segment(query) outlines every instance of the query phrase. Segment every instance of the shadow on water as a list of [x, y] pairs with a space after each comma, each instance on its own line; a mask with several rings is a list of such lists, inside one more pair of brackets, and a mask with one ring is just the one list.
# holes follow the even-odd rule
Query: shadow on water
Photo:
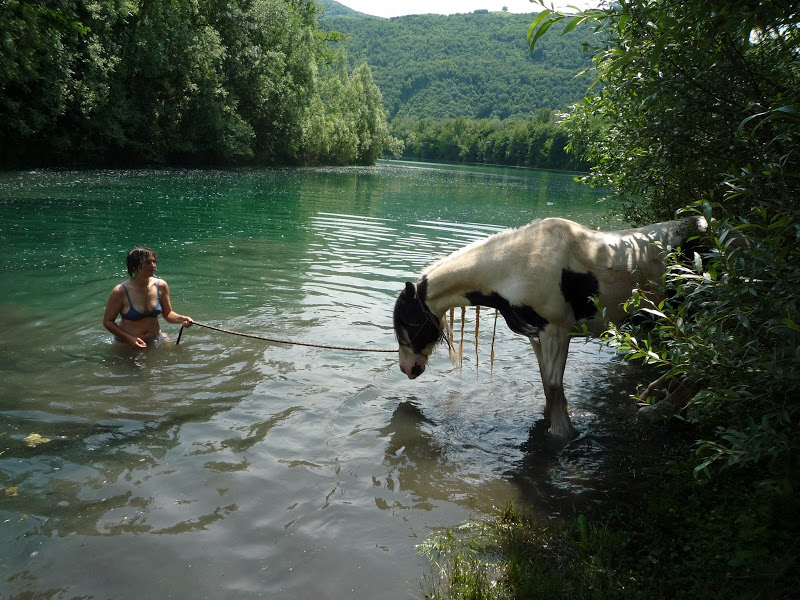
[[[620, 490], [628, 486], [632, 475], [628, 467], [629, 452], [634, 451], [638, 425], [631, 400], [620, 394], [616, 406], [612, 406], [601, 397], [583, 398], [585, 402], [592, 404], [597, 419], [589, 431], [581, 434], [579, 438], [566, 443], [553, 439], [547, 431], [548, 424], [542, 419], [537, 420], [531, 428], [529, 438], [520, 447], [524, 457], [506, 474], [520, 490], [522, 502], [549, 516], [566, 516], [609, 502]], [[574, 419], [577, 428], [581, 428], [580, 419]]]

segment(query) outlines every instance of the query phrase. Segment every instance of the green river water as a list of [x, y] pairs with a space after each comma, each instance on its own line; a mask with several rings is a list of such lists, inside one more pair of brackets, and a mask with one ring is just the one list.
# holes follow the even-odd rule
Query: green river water
[[[527, 342], [498, 323], [494, 365], [489, 364], [493, 312], [483, 312], [477, 355], [474, 344], [474, 311], [467, 312], [464, 368], [453, 369], [444, 350], [435, 354], [424, 376], [412, 382], [399, 372], [395, 354], [351, 352], [269, 343], [195, 327], [184, 332], [180, 345], [166, 342], [138, 353], [113, 344], [100, 319], [111, 287], [125, 279], [125, 253], [135, 245], [148, 245], [159, 253], [158, 275], [169, 281], [174, 309], [199, 321], [251, 334], [328, 345], [394, 349], [391, 310], [405, 279], [414, 279], [427, 264], [474, 239], [539, 218], [561, 215], [594, 227], [610, 227], [597, 192], [575, 183], [570, 173], [388, 162], [365, 168], [198, 171], [36, 171], [0, 173], [0, 598], [128, 599], [355, 598], [394, 599], [417, 597], [429, 563], [415, 549], [434, 529], [484, 514], [511, 501], [528, 504], [552, 519], [613, 490], [608, 449], [634, 417], [631, 369], [595, 343], [573, 342], [565, 380], [574, 422], [587, 439], [559, 452], [537, 451], [526, 442], [545, 404], [534, 355]], [[179, 327], [161, 324], [173, 342]]]

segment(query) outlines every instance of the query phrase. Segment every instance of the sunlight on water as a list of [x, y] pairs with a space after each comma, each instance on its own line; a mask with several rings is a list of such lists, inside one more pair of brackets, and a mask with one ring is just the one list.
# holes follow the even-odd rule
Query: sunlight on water
[[632, 418], [630, 369], [594, 343], [573, 342], [566, 386], [576, 424], [587, 438], [562, 453], [531, 447], [530, 433], [545, 404], [534, 357], [528, 343], [498, 323], [493, 365], [490, 361], [494, 312], [482, 311], [475, 351], [475, 310], [466, 313], [462, 370], [453, 369], [445, 351], [436, 352], [424, 377], [412, 382], [399, 373], [395, 354], [355, 353], [265, 342], [195, 327], [185, 331], [177, 347], [178, 327], [164, 324], [166, 340], [140, 353], [115, 346], [100, 321], [111, 287], [125, 278], [125, 253], [135, 245], [148, 245], [159, 253], [159, 275], [169, 281], [174, 309], [205, 323], [257, 335], [309, 343], [377, 349], [396, 348], [390, 315], [396, 294], [429, 263], [477, 238], [545, 216], [568, 216], [595, 228], [608, 222], [597, 193], [576, 185], [571, 174], [392, 162], [377, 167], [214, 171], [37, 171], [0, 174], [0, 275], [3, 281], [0, 311], [0, 515], [2, 519], [2, 584], [8, 597], [219, 598], [343, 597], [404, 598], [418, 593], [425, 562], [414, 548], [435, 527], [452, 524], [511, 501], [526, 502], [545, 515], [565, 514], [614, 485], [608, 473], [608, 452]]

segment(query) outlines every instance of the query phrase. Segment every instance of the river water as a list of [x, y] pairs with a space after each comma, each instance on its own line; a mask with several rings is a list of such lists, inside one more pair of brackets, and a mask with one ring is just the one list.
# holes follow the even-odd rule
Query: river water
[[175, 344], [178, 326], [161, 325], [172, 341], [138, 352], [115, 346], [100, 322], [110, 288], [125, 279], [125, 253], [135, 245], [148, 245], [159, 253], [158, 275], [169, 281], [174, 309], [198, 321], [251, 334], [311, 343], [381, 349], [396, 348], [390, 310], [405, 280], [415, 278], [427, 264], [474, 239], [542, 217], [564, 216], [594, 227], [610, 227], [597, 193], [574, 182], [569, 173], [390, 162], [363, 168], [202, 171], [41, 171], [0, 173], [0, 561], [0, 598], [27, 598], [346, 598], [397, 599], [421, 596], [420, 582], [430, 566], [415, 548], [438, 527], [455, 525], [513, 502], [528, 504], [544, 518], [556, 518], [613, 493], [617, 457], [612, 450], [634, 418], [632, 369], [593, 342], [573, 341], [565, 380], [574, 422], [586, 437], [558, 451], [528, 442], [545, 403], [534, 355], [527, 342], [498, 323], [493, 364], [490, 359], [494, 312], [482, 311], [476, 353], [474, 309], [466, 314], [463, 368], [452, 368], [445, 350], [435, 354], [424, 376], [412, 382], [400, 373], [394, 353], [351, 352], [272, 343], [193, 327]]

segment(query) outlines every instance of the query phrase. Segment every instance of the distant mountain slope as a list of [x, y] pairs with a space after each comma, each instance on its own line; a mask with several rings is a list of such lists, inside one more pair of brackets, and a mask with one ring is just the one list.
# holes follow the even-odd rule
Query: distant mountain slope
[[325, 18], [340, 17], [355, 17], [371, 19], [379, 19], [382, 17], [377, 17], [354, 10], [339, 3], [334, 0], [317, 0], [317, 4], [323, 8], [325, 12]]
[[381, 90], [390, 117], [447, 118], [530, 118], [541, 108], [562, 109], [580, 100], [591, 83], [588, 75], [575, 76], [591, 63], [581, 48], [581, 43], [590, 39], [591, 31], [574, 31], [566, 36], [550, 34], [538, 43], [536, 53], [530, 55], [525, 36], [535, 15], [485, 11], [455, 15], [417, 15], [387, 19], [370, 17], [343, 7], [355, 15], [343, 16], [333, 0], [320, 0], [329, 6], [320, 26], [325, 30], [336, 29], [349, 38], [342, 42], [352, 63], [356, 64], [366, 61], [372, 69], [375, 81]]

